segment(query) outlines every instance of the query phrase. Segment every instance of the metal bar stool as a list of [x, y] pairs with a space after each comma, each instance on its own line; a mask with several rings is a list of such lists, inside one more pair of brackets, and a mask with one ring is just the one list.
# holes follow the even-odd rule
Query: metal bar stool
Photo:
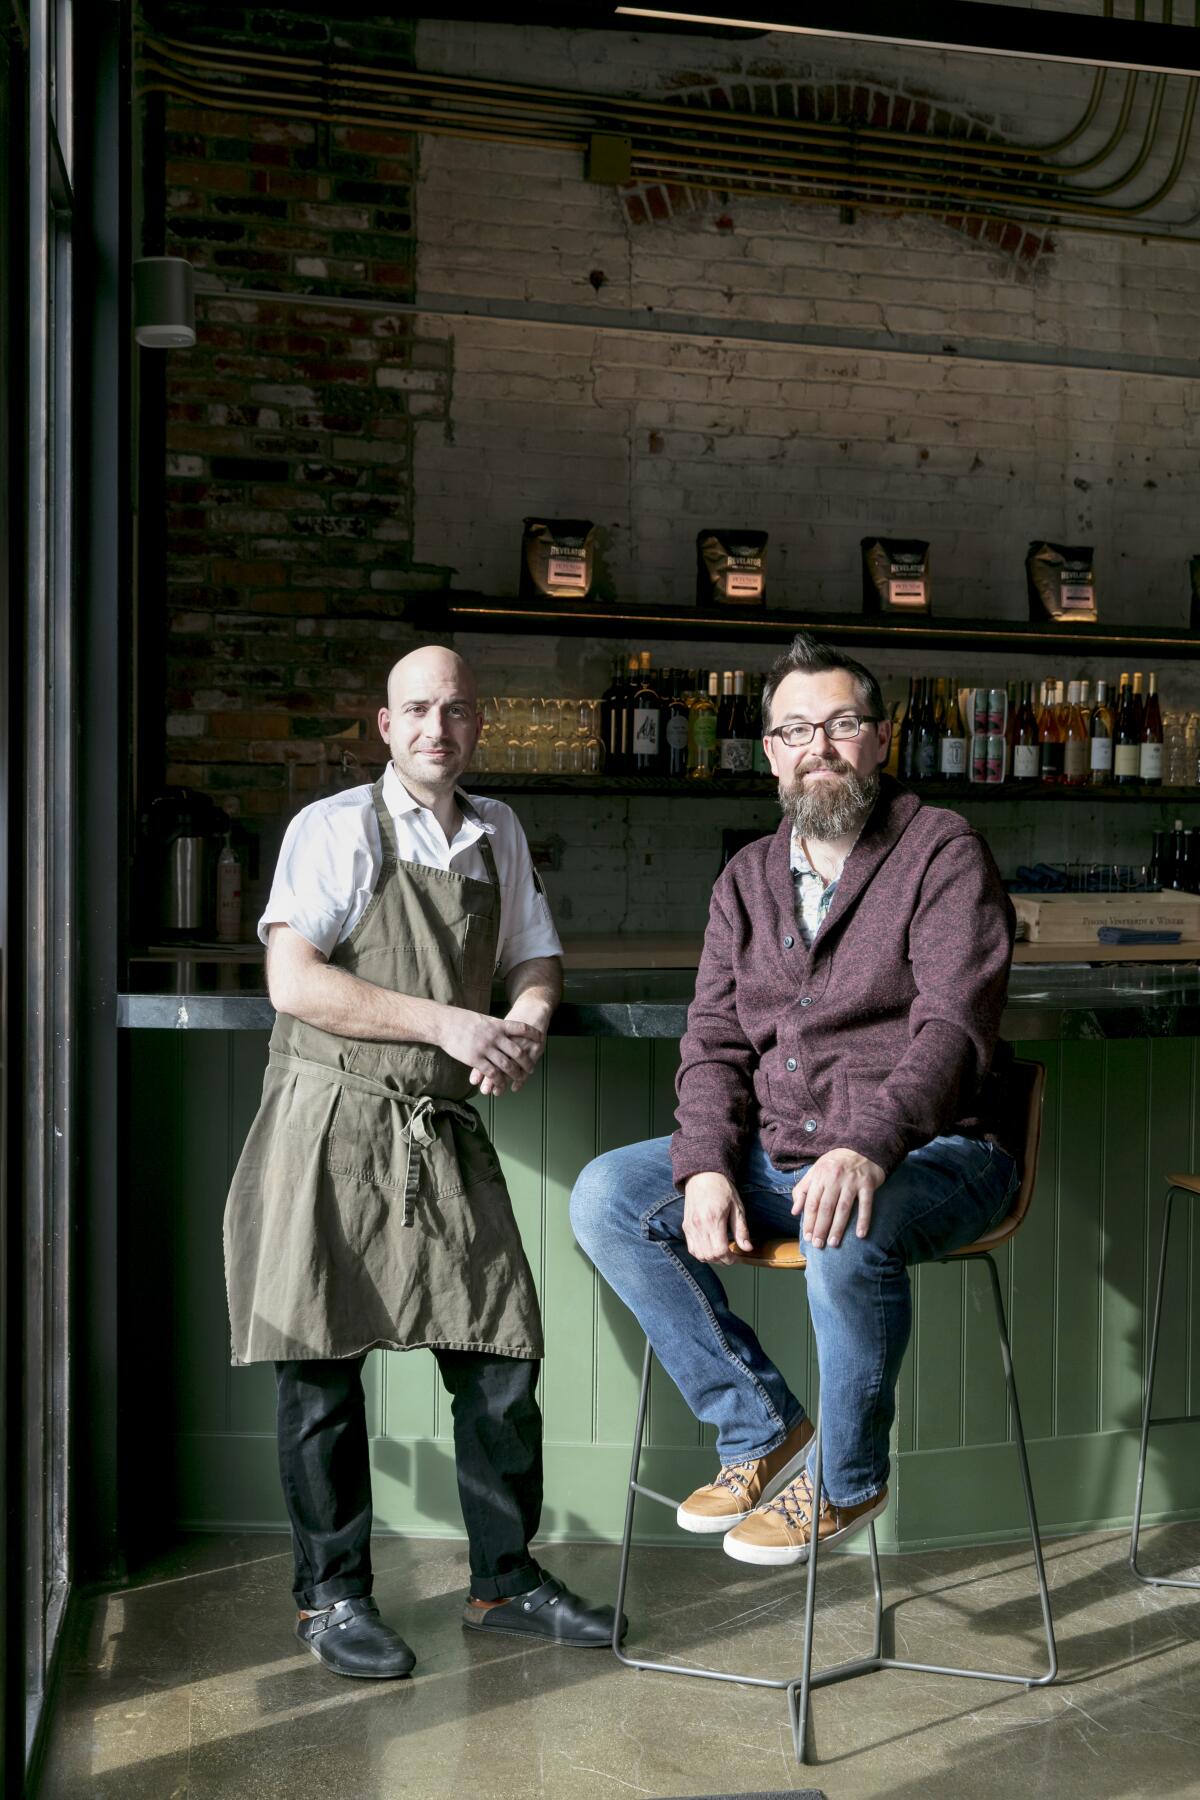
[[[806, 1740], [811, 1690], [882, 1669], [898, 1669], [1018, 1684], [1029, 1688], [1047, 1685], [1056, 1680], [1058, 1665], [1050, 1601], [999, 1278], [991, 1253], [1013, 1236], [1026, 1216], [1035, 1184], [1045, 1075], [1042, 1064], [1014, 1061], [1008, 1081], [1015, 1130], [1009, 1141], [1023, 1143], [1022, 1178], [1009, 1215], [981, 1239], [940, 1260], [946, 1263], [980, 1259], [988, 1268], [1040, 1599], [1048, 1662], [1046, 1673], [1011, 1673], [924, 1663], [882, 1655], [884, 1600], [874, 1521], [867, 1526], [874, 1603], [872, 1648], [868, 1655], [813, 1672], [812, 1666], [818, 1548], [816, 1537], [808, 1558], [801, 1674], [790, 1678], [769, 1678], [683, 1665], [626, 1653], [614, 1625], [613, 1651], [621, 1662], [633, 1668], [787, 1691], [794, 1751], [799, 1763], [809, 1762]], [[653, 1354], [647, 1339], [637, 1411], [615, 1607], [617, 1622], [623, 1611], [631, 1555], [634, 1514], [638, 1495], [675, 1510], [680, 1502], [641, 1484], [639, 1478]], [[798, 1236], [769, 1240], [756, 1253], [738, 1259], [754, 1267], [800, 1271], [806, 1267]], [[822, 1436], [819, 1408], [810, 1463], [814, 1493], [821, 1494]]]
[[1200, 1589], [1200, 1580], [1148, 1575], [1139, 1568], [1137, 1562], [1150, 1426], [1200, 1422], [1200, 1413], [1188, 1413], [1155, 1417], [1151, 1411], [1167, 1265], [1168, 1246], [1174, 1200], [1178, 1193], [1191, 1200], [1200, 1194], [1200, 1173], [1175, 1173], [1168, 1176], [1155, 1302], [1152, 1320], [1150, 1351], [1146, 1379], [1129, 1557], [1129, 1566], [1135, 1577], [1147, 1585], [1192, 1589]]

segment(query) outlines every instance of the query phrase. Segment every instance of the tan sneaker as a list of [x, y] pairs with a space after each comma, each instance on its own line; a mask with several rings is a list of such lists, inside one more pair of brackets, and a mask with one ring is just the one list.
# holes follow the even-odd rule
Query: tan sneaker
[[[813, 1492], [807, 1469], [799, 1476], [727, 1533], [723, 1546], [726, 1553], [737, 1560], [760, 1565], [785, 1565], [807, 1560], [810, 1547]], [[829, 1546], [862, 1529], [886, 1509], [888, 1494], [886, 1486], [879, 1493], [852, 1507], [836, 1507], [823, 1497], [819, 1511], [818, 1538], [821, 1546]]]
[[763, 1458], [723, 1467], [714, 1482], [698, 1489], [682, 1502], [677, 1509], [677, 1522], [683, 1529], [696, 1533], [724, 1532], [749, 1516], [755, 1508], [771, 1498], [792, 1478], [803, 1462], [813, 1430], [811, 1422], [805, 1417], [776, 1449]]

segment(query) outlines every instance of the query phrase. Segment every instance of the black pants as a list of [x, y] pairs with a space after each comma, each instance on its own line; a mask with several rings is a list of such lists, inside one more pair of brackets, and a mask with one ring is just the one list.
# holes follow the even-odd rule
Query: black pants
[[[299, 1608], [311, 1609], [372, 1592], [370, 1545], [372, 1510], [368, 1438], [361, 1375], [365, 1355], [347, 1359], [277, 1362], [277, 1429], [281, 1482], [292, 1528], [295, 1571], [293, 1591]], [[541, 1416], [533, 1393], [540, 1365], [536, 1361], [479, 1353], [434, 1349], [444, 1385], [451, 1395], [458, 1488], [469, 1541], [472, 1596], [494, 1600], [529, 1591], [543, 1578], [527, 1547], [539, 1524], [542, 1500]]]

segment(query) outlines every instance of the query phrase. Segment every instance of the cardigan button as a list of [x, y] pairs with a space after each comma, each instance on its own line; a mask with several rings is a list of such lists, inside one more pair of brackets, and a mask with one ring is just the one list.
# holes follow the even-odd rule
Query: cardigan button
[[800, 1001], [800, 1005], [803, 1007], [807, 1007], [813, 1005], [813, 998], [810, 996], [803, 996]]
[[784, 947], [787, 949], [794, 947], [794, 937], [791, 935], [784, 935], [782, 942]]
[[793, 1057], [789, 1057], [786, 1061], [785, 1066], [788, 1072], [795, 1072], [798, 1066], [797, 1059]]
[[804, 1129], [806, 1133], [811, 1133], [816, 1131], [818, 1122], [814, 1119], [809, 1119], [804, 1122]]

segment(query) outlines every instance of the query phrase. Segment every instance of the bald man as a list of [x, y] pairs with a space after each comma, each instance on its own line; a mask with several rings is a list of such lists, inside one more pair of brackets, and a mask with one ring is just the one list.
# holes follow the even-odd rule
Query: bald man
[[[537, 1299], [496, 1155], [471, 1098], [517, 1091], [537, 1064], [561, 989], [561, 947], [519, 823], [509, 807], [459, 788], [482, 726], [470, 667], [450, 650], [425, 646], [394, 665], [377, 723], [392, 757], [379, 781], [310, 804], [289, 824], [259, 934], [267, 946], [268, 988], [277, 1013], [261, 1102], [231, 1186], [225, 1217], [225, 1255], [234, 1362], [275, 1364], [279, 1469], [292, 1530], [298, 1637], [330, 1671], [374, 1680], [408, 1675], [416, 1657], [372, 1599], [370, 1459], [361, 1368], [370, 1349], [431, 1349], [451, 1397], [458, 1489], [469, 1542], [470, 1587], [463, 1625], [583, 1648], [611, 1642], [613, 1609], [589, 1606], [541, 1568], [529, 1552], [542, 1507], [541, 1420], [534, 1393], [543, 1346]], [[499, 973], [508, 995], [504, 1017], [491, 1016], [492, 983]]]

